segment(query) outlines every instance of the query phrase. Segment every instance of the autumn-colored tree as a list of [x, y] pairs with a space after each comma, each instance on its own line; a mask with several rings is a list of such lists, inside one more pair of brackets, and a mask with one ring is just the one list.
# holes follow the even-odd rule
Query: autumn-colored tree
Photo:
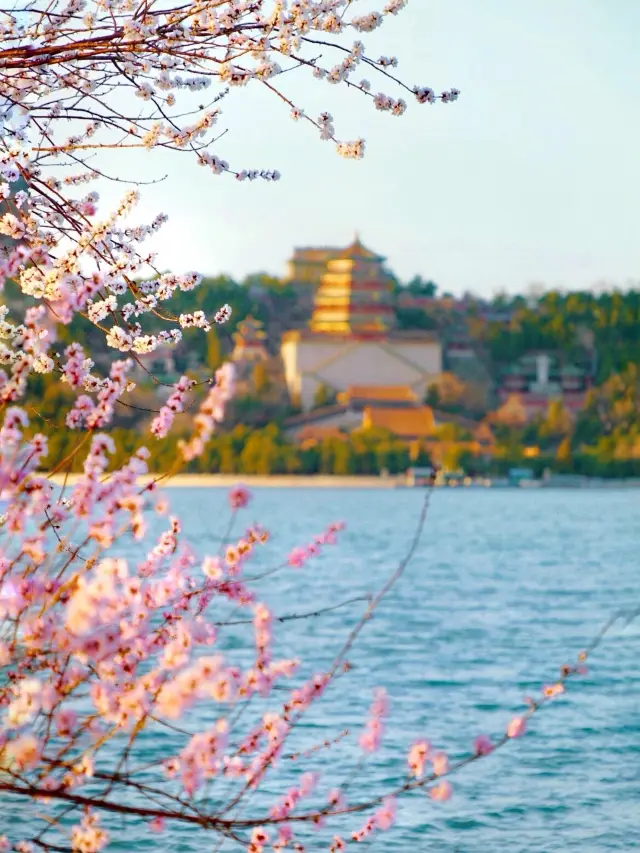
[[524, 427], [528, 419], [526, 410], [520, 399], [517, 395], [511, 395], [498, 409], [489, 416], [490, 423], [510, 429], [520, 429]]
[[270, 387], [270, 378], [265, 364], [263, 361], [259, 361], [253, 366], [252, 377], [252, 383], [254, 392], [259, 396], [263, 395]]

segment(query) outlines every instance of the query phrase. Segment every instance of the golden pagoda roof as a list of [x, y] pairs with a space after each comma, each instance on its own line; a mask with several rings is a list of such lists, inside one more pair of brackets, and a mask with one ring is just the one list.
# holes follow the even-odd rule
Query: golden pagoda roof
[[247, 315], [243, 320], [238, 323], [237, 330], [234, 334], [234, 340], [244, 342], [261, 340], [265, 338], [266, 334], [263, 330], [264, 323], [251, 315]]
[[353, 242], [347, 247], [335, 255], [335, 259], [341, 259], [366, 260], [380, 262], [386, 259], [382, 256], [378, 255], [367, 248], [362, 244], [358, 235], [356, 234]]
[[298, 247], [294, 249], [293, 260], [318, 263], [322, 263], [339, 255], [342, 250], [332, 247]]
[[368, 407], [364, 410], [363, 421], [363, 428], [380, 428], [388, 430], [400, 438], [409, 438], [426, 437], [434, 431], [434, 419], [432, 409], [426, 406], [420, 406], [411, 408], [386, 408]]
[[339, 395], [339, 399], [348, 402], [355, 400], [365, 400], [385, 402], [392, 402], [415, 403], [418, 399], [414, 391], [407, 385], [380, 386], [362, 385], [350, 386]]

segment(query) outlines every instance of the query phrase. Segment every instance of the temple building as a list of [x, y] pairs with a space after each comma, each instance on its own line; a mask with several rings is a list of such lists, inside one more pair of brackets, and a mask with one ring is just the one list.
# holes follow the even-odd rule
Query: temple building
[[233, 335], [234, 347], [230, 357], [235, 366], [237, 391], [240, 396], [257, 393], [263, 398], [268, 387], [270, 396], [277, 392], [281, 397], [283, 392], [282, 383], [282, 370], [280, 360], [271, 358], [266, 346], [266, 335], [263, 322], [248, 314], [245, 319], [238, 323], [236, 331]]
[[314, 295], [314, 306], [310, 326], [312, 332], [334, 334], [387, 334], [395, 323], [395, 313], [393, 305], [393, 279], [383, 266], [384, 259], [364, 247], [356, 236], [354, 243], [327, 261], [326, 270]]
[[325, 273], [328, 261], [340, 254], [341, 249], [326, 247], [306, 247], [294, 249], [294, 253], [288, 264], [288, 273], [286, 280], [300, 289], [305, 286], [313, 290], [318, 287]]
[[[281, 350], [287, 386], [292, 400], [306, 411], [312, 407], [317, 388], [322, 385], [337, 394], [357, 385], [378, 386], [408, 386], [421, 401], [429, 385], [442, 369], [442, 355], [440, 342], [434, 334], [422, 331], [402, 331], [395, 328], [394, 279], [384, 266], [384, 258], [366, 248], [357, 237], [345, 250], [325, 250], [324, 271], [313, 294], [313, 308], [308, 328], [286, 332], [283, 336]], [[307, 269], [310, 285], [312, 264], [320, 264], [320, 259], [312, 261]]]
[[245, 319], [238, 323], [236, 331], [233, 336], [234, 342], [234, 348], [230, 359], [237, 364], [258, 362], [267, 360], [269, 356], [264, 342], [266, 338], [262, 322], [248, 315]]
[[422, 440], [427, 438], [435, 432], [436, 424], [432, 408], [425, 406], [391, 408], [375, 407], [365, 407], [363, 414], [362, 427], [366, 429], [378, 428], [387, 430], [400, 439], [406, 441]]
[[498, 396], [501, 402], [505, 403], [516, 398], [524, 409], [528, 419], [546, 413], [549, 403], [553, 400], [560, 400], [567, 411], [573, 415], [584, 407], [588, 391], [593, 379], [590, 365], [571, 364], [563, 360], [559, 355], [542, 351], [534, 351], [524, 355], [520, 359], [503, 370], [499, 383]]

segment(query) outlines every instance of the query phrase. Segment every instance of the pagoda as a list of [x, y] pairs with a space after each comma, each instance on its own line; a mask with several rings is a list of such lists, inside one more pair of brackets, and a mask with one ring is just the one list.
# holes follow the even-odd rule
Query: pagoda
[[357, 236], [352, 244], [329, 259], [326, 264], [326, 270], [315, 293], [310, 329], [315, 334], [386, 335], [395, 323], [395, 312], [393, 304], [393, 279], [383, 266], [385, 258], [364, 247]]
[[266, 337], [263, 327], [263, 323], [249, 315], [245, 319], [238, 323], [237, 330], [233, 336], [235, 345], [231, 357], [234, 362], [247, 362], [264, 361], [268, 359], [268, 355], [264, 341]]
[[[442, 370], [442, 348], [437, 336], [428, 331], [397, 329], [394, 302], [394, 279], [384, 266], [384, 257], [367, 249], [357, 236], [346, 249], [298, 250], [294, 257], [300, 269], [307, 263], [308, 285], [305, 290], [312, 298], [311, 318], [307, 328], [291, 328], [282, 335], [281, 354], [290, 399], [305, 412], [313, 407], [318, 388], [323, 385], [337, 395], [353, 386], [363, 386], [387, 389], [391, 386], [402, 386], [419, 400]], [[318, 272], [324, 260], [324, 271], [316, 286], [311, 280]]]

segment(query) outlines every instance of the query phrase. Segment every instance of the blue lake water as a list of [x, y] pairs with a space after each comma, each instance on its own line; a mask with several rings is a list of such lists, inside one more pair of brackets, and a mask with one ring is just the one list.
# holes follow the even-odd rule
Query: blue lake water
[[[404, 778], [408, 746], [422, 736], [453, 756], [467, 754], [476, 734], [501, 735], [508, 720], [524, 707], [522, 699], [556, 678], [561, 664], [572, 661], [614, 610], [639, 604], [640, 491], [436, 490], [422, 541], [407, 571], [364, 630], [349, 657], [355, 668], [311, 708], [291, 741], [291, 749], [307, 749], [349, 727], [353, 734], [331, 750], [318, 752], [304, 768], [319, 767], [323, 773], [316, 802], [325, 803], [325, 791], [351, 776], [361, 753], [355, 746], [376, 686], [386, 687], [392, 704], [384, 745], [356, 775], [350, 789], [357, 802], [388, 789]], [[589, 662], [589, 673], [534, 718], [525, 737], [451, 777], [455, 795], [448, 803], [433, 803], [418, 791], [401, 801], [397, 825], [374, 842], [384, 853], [422, 851], [465, 853], [640, 850], [640, 622], [625, 629], [615, 629]], [[423, 496], [419, 491], [262, 490], [241, 514], [247, 525], [257, 520], [273, 534], [255, 566], [272, 567], [295, 545], [305, 544], [329, 522], [343, 518], [347, 525], [339, 542], [298, 572], [288, 568], [258, 583], [261, 597], [281, 615], [317, 610], [378, 589], [406, 551], [416, 525]], [[306, 674], [328, 667], [364, 606], [358, 603], [314, 618], [277, 625], [276, 653], [304, 659]], [[183, 519], [186, 534], [200, 553], [215, 553], [227, 519], [226, 494], [222, 490], [178, 489], [169, 492], [173, 510]], [[214, 838], [189, 829], [170, 837], [154, 836], [132, 823], [108, 849], [189, 852], [218, 849]], [[222, 629], [219, 645], [244, 662], [251, 637], [246, 629]], [[297, 765], [284, 762], [269, 783], [270, 803], [298, 777]], [[216, 706], [198, 708], [187, 722], [194, 731], [216, 719]], [[326, 850], [333, 833], [325, 829], [307, 835], [307, 851]], [[244, 818], [263, 813], [263, 798], [254, 794], [239, 814]], [[166, 746], [166, 735], [145, 741], [146, 759]], [[338, 828], [346, 832], [360, 828], [362, 816], [353, 816]], [[246, 731], [264, 707], [248, 708]], [[225, 842], [222, 851], [242, 849], [236, 842]], [[232, 610], [225, 605], [214, 618], [223, 618]], [[0, 807], [0, 832], [5, 821]]]

